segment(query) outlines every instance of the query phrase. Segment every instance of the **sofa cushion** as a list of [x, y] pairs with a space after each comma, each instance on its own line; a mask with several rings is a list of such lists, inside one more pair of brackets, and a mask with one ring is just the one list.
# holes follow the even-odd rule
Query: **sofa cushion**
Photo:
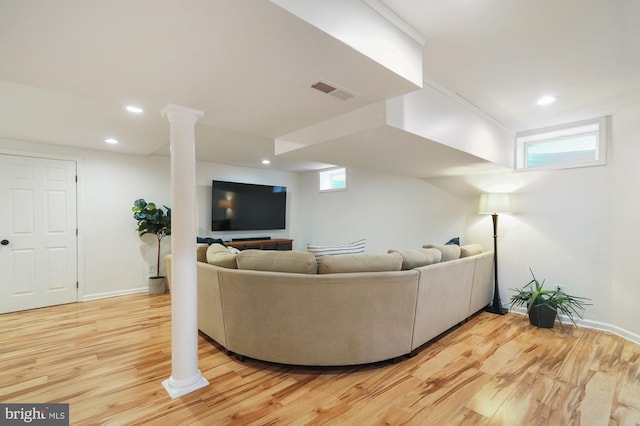
[[205, 243], [198, 243], [196, 244], [197, 256], [197, 261], [200, 262], [206, 263], [207, 262], [206, 253], [209, 247], [209, 245]]
[[229, 251], [224, 245], [217, 243], [212, 243], [208, 248], [206, 253], [206, 257], [207, 263], [218, 266], [232, 269], [236, 269], [238, 268], [236, 260], [237, 256]]
[[385, 254], [350, 254], [331, 256], [323, 256], [318, 268], [318, 273], [322, 274], [339, 273], [368, 272], [400, 271], [402, 267], [402, 256], [397, 253], [389, 253]]
[[207, 254], [211, 254], [221, 252], [226, 252], [228, 253], [227, 247], [221, 244], [217, 243], [213, 243], [213, 244], [207, 246]]
[[466, 244], [468, 245], [464, 245], [460, 246], [461, 251], [460, 256], [462, 258], [471, 256], [479, 254], [483, 252], [483, 247], [479, 244]]
[[442, 254], [437, 248], [423, 248], [421, 249], [401, 249], [403, 250], [390, 249], [388, 253], [399, 253], [402, 257], [402, 270], [409, 270], [418, 267], [440, 262]]
[[426, 248], [435, 248], [439, 250], [442, 254], [441, 262], [460, 258], [460, 246], [451, 244], [450, 245], [438, 244], [426, 244], [421, 247]]
[[237, 261], [238, 269], [279, 272], [317, 274], [317, 263], [315, 257], [312, 253], [297, 251], [285, 251], [263, 250], [250, 249], [241, 251], [237, 256]]
[[365, 247], [366, 239], [360, 240], [352, 243], [339, 245], [321, 245], [307, 244], [307, 251], [314, 254], [319, 265], [322, 256], [329, 255], [357, 254], [361, 254], [365, 252]]

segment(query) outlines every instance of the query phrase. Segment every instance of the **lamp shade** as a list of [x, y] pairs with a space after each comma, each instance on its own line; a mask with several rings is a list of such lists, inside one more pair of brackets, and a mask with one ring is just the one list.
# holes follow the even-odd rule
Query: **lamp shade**
[[480, 200], [478, 214], [511, 214], [510, 198], [508, 193], [485, 193], [481, 195]]

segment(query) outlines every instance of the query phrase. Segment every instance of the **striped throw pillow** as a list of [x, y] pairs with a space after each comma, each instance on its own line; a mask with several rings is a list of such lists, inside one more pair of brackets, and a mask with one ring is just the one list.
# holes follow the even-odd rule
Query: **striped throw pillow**
[[354, 254], [363, 254], [365, 251], [365, 244], [366, 240], [362, 239], [348, 244], [336, 245], [321, 245], [307, 244], [307, 251], [314, 254], [318, 263], [321, 261], [322, 256], [329, 255]]

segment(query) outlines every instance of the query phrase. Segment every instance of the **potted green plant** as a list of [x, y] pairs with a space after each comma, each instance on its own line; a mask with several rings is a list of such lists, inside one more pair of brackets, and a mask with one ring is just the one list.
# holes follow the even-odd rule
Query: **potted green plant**
[[532, 270], [530, 269], [532, 280], [521, 288], [511, 290], [515, 292], [510, 301], [512, 309], [515, 306], [526, 306], [530, 322], [533, 325], [542, 328], [553, 328], [556, 318], [562, 324], [558, 312], [565, 315], [575, 326], [574, 314], [581, 318], [586, 305], [590, 305], [588, 298], [573, 296], [566, 293], [558, 287], [556, 290], [548, 290], [543, 288], [545, 281], [544, 279], [541, 284], [536, 278]]
[[143, 199], [138, 199], [134, 201], [132, 209], [134, 218], [138, 225], [136, 229], [140, 236], [150, 233], [155, 235], [157, 239], [157, 257], [156, 272], [155, 276], [149, 277], [149, 294], [161, 294], [165, 292], [166, 288], [166, 277], [160, 275], [160, 264], [161, 242], [164, 237], [171, 234], [171, 209], [165, 205], [166, 213], [162, 208], [158, 208], [155, 203], [148, 203]]

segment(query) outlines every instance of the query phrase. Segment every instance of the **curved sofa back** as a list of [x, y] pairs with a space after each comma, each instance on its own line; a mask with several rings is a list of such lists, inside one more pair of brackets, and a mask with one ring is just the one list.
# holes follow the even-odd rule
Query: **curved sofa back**
[[310, 365], [347, 365], [367, 363], [401, 356], [411, 351], [412, 333], [417, 295], [418, 271], [348, 273], [317, 275], [224, 269], [219, 269], [218, 274], [226, 337], [226, 347], [230, 350], [253, 358], [287, 364]]
[[[374, 362], [406, 355], [488, 305], [493, 292], [493, 252], [485, 252], [480, 254], [403, 271], [310, 274], [229, 269], [198, 261], [198, 328], [229, 351], [261, 360], [296, 365], [350, 365]], [[171, 268], [171, 256], [167, 256], [168, 275]]]

